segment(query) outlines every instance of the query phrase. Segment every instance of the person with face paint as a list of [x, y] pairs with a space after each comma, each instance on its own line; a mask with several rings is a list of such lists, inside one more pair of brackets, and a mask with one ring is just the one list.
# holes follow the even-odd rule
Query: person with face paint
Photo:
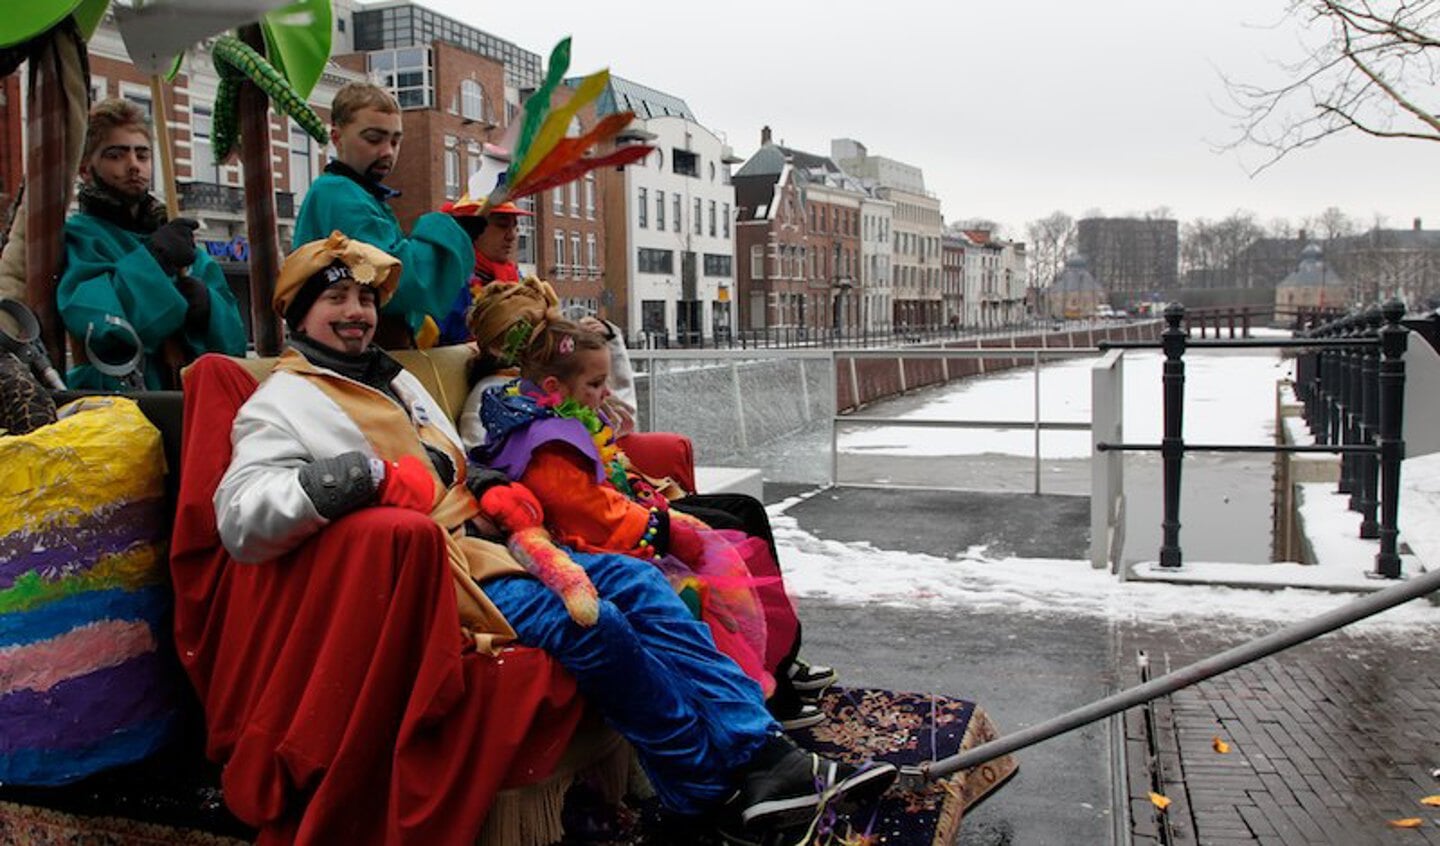
[[[566, 669], [588, 704], [629, 741], [668, 810], [682, 814], [716, 813], [721, 824], [762, 840], [768, 831], [808, 823], [835, 804], [871, 801], [883, 793], [899, 774], [892, 763], [845, 765], [799, 749], [766, 711], [759, 686], [717, 650], [707, 629], [670, 587], [662, 573], [638, 558], [575, 552], [555, 566], [569, 570], [568, 579], [548, 582], [540, 568], [496, 561], [477, 566], [479, 539], [455, 526], [482, 514], [513, 536], [544, 522], [539, 504], [522, 486], [467, 465], [459, 435], [418, 381], [372, 343], [377, 312], [391, 294], [401, 269], [391, 256], [335, 233], [326, 240], [305, 245], [287, 259], [276, 284], [275, 304], [293, 334], [274, 371], [235, 414], [229, 464], [213, 496], [218, 536], [235, 561], [278, 572], [294, 562], [283, 557], [312, 541], [334, 523], [367, 508], [403, 509], [424, 514], [450, 530], [448, 548], [433, 548], [437, 559], [463, 560], [470, 578], [456, 578], [461, 624], [474, 650], [493, 653], [510, 641], [544, 650]], [[377, 592], [393, 598], [383, 621], [383, 636], [395, 638], [417, 627], [434, 596], [418, 596], [412, 585], [420, 573], [447, 569], [446, 560], [407, 562], [405, 573], [373, 572], [374, 560], [347, 561], [332, 577], [287, 582], [289, 590], [316, 591], [325, 597]], [[315, 666], [279, 667], [267, 687], [325, 679], [340, 669], [370, 659], [352, 652], [349, 644], [295, 644], [324, 628], [321, 620], [261, 620], [236, 649], [264, 652], [277, 642], [317, 658]], [[447, 829], [443, 840], [348, 828], [351, 818], [333, 820], [335, 831], [310, 830], [317, 843], [474, 842], [476, 831]], [[314, 704], [344, 727], [356, 718], [348, 709], [371, 709], [371, 703], [316, 693]], [[399, 649], [407, 662], [439, 661], [459, 650], [459, 631], [419, 654]], [[377, 673], [398, 683], [365, 688], [368, 699], [390, 696], [403, 703], [413, 693], [398, 673]], [[448, 714], [437, 704], [416, 705], [433, 733]], [[284, 742], [304, 744], [336, 732], [323, 724]], [[453, 710], [474, 706], [457, 683], [448, 701]], [[226, 765], [227, 798], [242, 785], [234, 762]], [[507, 701], [504, 712], [514, 721], [533, 715]], [[203, 656], [181, 652], [193, 677]], [[392, 727], [362, 721], [372, 738]], [[345, 617], [345, 607], [323, 605], [326, 617]], [[428, 747], [426, 735], [407, 738], [410, 747]], [[363, 797], [333, 796], [332, 802], [356, 805]], [[453, 776], [463, 765], [438, 767]], [[283, 602], [270, 587], [265, 600]], [[176, 627], [188, 628], [183, 609]]]
[[396, 291], [382, 311], [376, 343], [387, 348], [430, 346], [438, 335], [438, 324], [446, 315], [470, 277], [473, 255], [469, 235], [448, 215], [432, 211], [419, 217], [407, 236], [387, 201], [399, 194], [382, 183], [395, 169], [403, 135], [401, 109], [387, 91], [369, 83], [350, 83], [338, 90], [331, 107], [331, 138], [336, 155], [307, 191], [297, 218], [293, 238], [294, 247], [325, 238], [333, 231], [341, 231], [357, 240], [371, 244], [400, 260], [403, 270]]
[[[153, 166], [151, 133], [143, 111], [127, 100], [113, 99], [100, 102], [90, 112], [81, 164], [78, 212], [67, 220], [64, 228], [65, 264], [57, 289], [57, 307], [68, 332], [103, 360], [119, 365], [143, 353], [145, 386], [150, 389], [177, 388], [172, 366], [184, 363], [207, 350], [242, 356], [246, 347], [246, 335], [238, 305], [218, 265], [195, 244], [196, 221], [182, 218], [167, 221], [164, 205], [150, 193]], [[66, 374], [71, 388], [117, 389], [122, 384], [84, 362]], [[134, 349], [137, 336], [143, 350]], [[128, 322], [133, 334], [118, 321]]]

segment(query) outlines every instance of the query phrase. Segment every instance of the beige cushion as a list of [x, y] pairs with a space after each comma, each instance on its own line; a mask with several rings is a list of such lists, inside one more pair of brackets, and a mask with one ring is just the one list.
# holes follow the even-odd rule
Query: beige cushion
[[[455, 420], [463, 408], [469, 389], [465, 366], [477, 350], [472, 343], [419, 350], [406, 350], [390, 351], [391, 355], [414, 376], [437, 401], [451, 419]], [[272, 357], [260, 358], [233, 358], [236, 362], [259, 381], [263, 381], [273, 369], [276, 359]]]

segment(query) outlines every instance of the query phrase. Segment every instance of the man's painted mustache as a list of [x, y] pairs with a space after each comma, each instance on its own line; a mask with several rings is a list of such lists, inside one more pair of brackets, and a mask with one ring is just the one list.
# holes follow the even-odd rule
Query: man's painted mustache
[[332, 328], [337, 334], [342, 331], [352, 329], [357, 329], [363, 331], [369, 331], [374, 325], [366, 321], [358, 321], [356, 322], [344, 322], [332, 323]]

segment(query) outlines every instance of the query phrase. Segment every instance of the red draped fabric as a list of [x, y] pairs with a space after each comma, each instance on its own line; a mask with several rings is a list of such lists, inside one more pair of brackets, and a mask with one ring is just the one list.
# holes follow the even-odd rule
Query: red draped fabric
[[233, 361], [205, 355], [186, 374], [181, 484], [172, 547], [176, 648], [205, 710], [208, 755], [224, 765], [222, 781], [226, 804], [238, 818], [261, 829], [261, 844], [473, 844], [498, 789], [537, 782], [553, 770], [580, 720], [582, 705], [572, 680], [547, 654], [528, 648], [509, 649], [494, 658], [475, 653], [461, 633], [441, 528], [422, 514], [387, 508], [364, 509], [339, 521], [286, 557], [261, 564], [238, 564], [221, 547], [215, 525], [212, 495], [230, 459], [230, 423], [257, 383]]

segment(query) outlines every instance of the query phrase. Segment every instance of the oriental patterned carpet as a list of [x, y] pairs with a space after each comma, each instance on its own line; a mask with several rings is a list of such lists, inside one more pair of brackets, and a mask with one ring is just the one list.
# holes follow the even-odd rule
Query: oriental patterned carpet
[[[802, 746], [847, 763], [873, 759], [894, 762], [904, 771], [923, 762], [944, 758], [996, 738], [998, 733], [987, 713], [973, 702], [937, 695], [837, 687], [826, 693], [820, 704], [830, 718], [816, 727], [791, 734]], [[854, 810], [847, 819], [822, 819], [820, 829], [806, 842], [834, 846], [850, 843], [887, 844], [894, 846], [948, 846], [956, 840], [965, 811], [998, 789], [1017, 769], [1013, 758], [1006, 756], [928, 784], [906, 776], [873, 807]], [[566, 843], [617, 846], [657, 846], [675, 844], [716, 844], [724, 842], [708, 823], [668, 818], [651, 802], [634, 803], [620, 815], [572, 801]], [[771, 839], [770, 843], [794, 843], [803, 831]]]

